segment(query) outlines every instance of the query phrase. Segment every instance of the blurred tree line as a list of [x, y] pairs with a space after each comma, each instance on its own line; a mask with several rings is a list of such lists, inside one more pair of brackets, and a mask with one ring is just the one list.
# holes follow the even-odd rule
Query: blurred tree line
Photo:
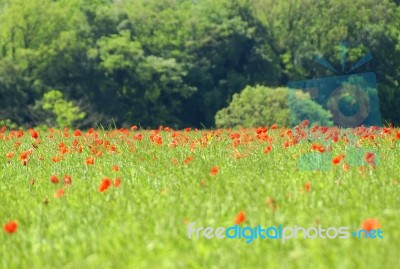
[[288, 81], [335, 75], [315, 63], [316, 55], [322, 55], [336, 67], [340, 67], [340, 41], [346, 41], [349, 45], [347, 61], [348, 69], [369, 50], [375, 59], [358, 69], [357, 72], [374, 71], [377, 75], [381, 111], [385, 121], [400, 124], [400, 12], [399, 1], [387, 0], [198, 0], [0, 0], [0, 120], [9, 119], [18, 125], [31, 126], [49, 122], [49, 111], [44, 109], [43, 100], [46, 93], [59, 91], [66, 100], [59, 102], [79, 107], [85, 117], [78, 122], [81, 127], [90, 126], [98, 123], [107, 124], [112, 118], [118, 125], [139, 124], [145, 127], [154, 127], [161, 124], [177, 128], [186, 126], [201, 127], [213, 127], [216, 112], [229, 104], [234, 93], [239, 92], [248, 85], [284, 86]]

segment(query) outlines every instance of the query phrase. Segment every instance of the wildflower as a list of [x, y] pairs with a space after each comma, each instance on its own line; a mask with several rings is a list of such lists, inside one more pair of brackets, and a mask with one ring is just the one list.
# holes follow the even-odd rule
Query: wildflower
[[77, 130], [75, 130], [73, 135], [76, 137], [81, 136], [81, 132], [78, 128]]
[[104, 178], [101, 183], [99, 187], [99, 192], [103, 192], [105, 191], [109, 188], [111, 184], [111, 180], [108, 178]]
[[17, 230], [18, 226], [17, 222], [15, 221], [11, 221], [7, 223], [4, 226], [4, 230], [8, 233], [13, 233]]
[[311, 151], [319, 151], [321, 153], [325, 152], [325, 147], [316, 143], [314, 143], [311, 147]]
[[213, 177], [214, 176], [219, 172], [219, 170], [218, 166], [215, 166], [211, 168], [210, 173]]
[[114, 185], [113, 186], [117, 188], [118, 187], [119, 187], [121, 182], [120, 178], [116, 178], [114, 181]]
[[378, 220], [372, 218], [364, 220], [362, 224], [362, 228], [368, 232], [374, 229], [376, 229], [380, 228], [380, 224]]
[[304, 189], [309, 192], [310, 190], [311, 192], [311, 183], [310, 182], [306, 182], [304, 186]]
[[234, 223], [239, 225], [240, 224], [244, 222], [246, 217], [245, 214], [245, 212], [244, 211], [240, 211], [236, 216], [234, 222]]
[[13, 158], [15, 154], [14, 152], [10, 152], [6, 154], [6, 158], [9, 159]]
[[133, 137], [135, 138], [133, 139], [140, 141], [143, 139], [143, 135], [140, 133], [139, 133]]
[[85, 162], [87, 166], [90, 165], [94, 165], [95, 159], [92, 157], [87, 157]]
[[188, 165], [194, 158], [193, 156], [191, 156], [187, 157], [184, 161], [184, 164]]
[[65, 191], [63, 190], [65, 189], [59, 189], [54, 195], [55, 198], [59, 198], [63, 196], [64, 196]]
[[111, 169], [113, 170], [111, 171], [119, 171], [119, 166], [117, 165], [113, 165]]
[[54, 184], [58, 184], [59, 182], [59, 180], [57, 176], [56, 175], [52, 175], [50, 179], [52, 183], [53, 181]]
[[267, 146], [264, 150], [265, 155], [266, 154], [270, 152], [272, 148], [271, 146]]
[[161, 135], [160, 137], [158, 134], [154, 136], [150, 139], [154, 142], [153, 143], [160, 145], [164, 144], [163, 143], [163, 139], [162, 141]]
[[368, 164], [375, 165], [375, 154], [371, 152], [367, 152], [364, 157], [364, 159]]
[[68, 150], [66, 146], [62, 147], [60, 147], [59, 150], [61, 154], [64, 154], [68, 152]]
[[66, 185], [70, 185], [72, 182], [71, 176], [67, 175], [65, 175], [64, 178], [64, 184]]
[[300, 126], [304, 128], [307, 127], [309, 124], [309, 120], [305, 119], [307, 120], [303, 120], [300, 125], [302, 125]]
[[57, 156], [53, 156], [55, 157], [52, 157], [52, 161], [55, 163], [59, 162], [60, 160], [61, 159]]
[[23, 151], [20, 155], [19, 159], [22, 160], [26, 160], [28, 158], [29, 152], [30, 151]]
[[35, 130], [31, 130], [30, 133], [31, 133], [31, 137], [35, 139], [39, 138], [38, 137], [38, 132]]
[[337, 156], [332, 159], [332, 163], [335, 165], [339, 164], [343, 159], [344, 157], [344, 155], [339, 155]]

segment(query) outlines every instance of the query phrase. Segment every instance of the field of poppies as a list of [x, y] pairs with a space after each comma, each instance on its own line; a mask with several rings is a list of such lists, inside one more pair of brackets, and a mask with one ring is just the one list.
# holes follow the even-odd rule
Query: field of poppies
[[[161, 126], [155, 130], [144, 130], [135, 126], [123, 129], [58, 130], [54, 129], [9, 130], [3, 127], [0, 132], [0, 221], [2, 228], [0, 235], [0, 268], [269, 268], [400, 268], [400, 130], [392, 127], [363, 127], [345, 129], [311, 126], [305, 122], [291, 130], [276, 125], [257, 128], [204, 130], [191, 129], [177, 130]], [[196, 226], [227, 227], [236, 224], [240, 226], [276, 226], [333, 227], [348, 226], [353, 231], [381, 228], [384, 238], [305, 239], [300, 236], [286, 241], [284, 245], [280, 240], [256, 239], [248, 245], [244, 239], [188, 238], [187, 226], [194, 221]]]

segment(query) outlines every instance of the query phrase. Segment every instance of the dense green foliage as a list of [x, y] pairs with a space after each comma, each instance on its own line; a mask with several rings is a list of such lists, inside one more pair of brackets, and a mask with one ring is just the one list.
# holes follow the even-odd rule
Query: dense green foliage
[[399, 84], [400, 76], [400, 10], [394, 0], [359, 0], [355, 1], [335, 0], [331, 1], [309, 0], [278, 1], [272, 0], [121, 0], [117, 1], [97, 0], [0, 0], [0, 120], [10, 119], [19, 125], [36, 125], [45, 123], [46, 119], [34, 104], [47, 92], [53, 89], [60, 89], [66, 100], [71, 101], [88, 115], [77, 124], [84, 126], [115, 120], [118, 125], [137, 123], [147, 127], [163, 124], [174, 127], [191, 126], [213, 126], [215, 113], [229, 104], [233, 95], [249, 85], [284, 86], [288, 81], [334, 75], [314, 62], [315, 57], [322, 54], [336, 67], [340, 66], [340, 48], [334, 45], [343, 40], [349, 43], [347, 71], [369, 49], [374, 57], [374, 61], [360, 68], [357, 72], [371, 71], [376, 72], [379, 85], [379, 98], [384, 119], [399, 124], [400, 106]]
[[231, 127], [244, 127], [261, 126], [277, 124], [280, 126], [298, 125], [303, 119], [308, 119], [313, 123], [321, 125], [332, 125], [332, 115], [320, 105], [311, 100], [309, 95], [299, 91], [290, 91], [288, 96], [287, 88], [270, 88], [258, 85], [254, 87], [247, 86], [241, 93], [233, 95], [233, 99], [229, 106], [218, 111], [215, 118], [216, 126], [224, 128]]
[[282, 126], [289, 125], [289, 113], [287, 95], [285, 88], [279, 88], [273, 89], [261, 86], [252, 87], [248, 86], [241, 93], [233, 95], [233, 99], [229, 106], [218, 111], [215, 118], [216, 126], [224, 128], [231, 127], [242, 127], [263, 126], [275, 124]]
[[[83, 119], [85, 116], [85, 112], [80, 112], [79, 107], [73, 106], [72, 102], [64, 101], [62, 92], [56, 90], [52, 90], [44, 94], [43, 99], [40, 103], [43, 109], [46, 110], [51, 111], [55, 117], [55, 119], [57, 126], [62, 128], [65, 127], [73, 126], [75, 121]], [[56, 125], [52, 122], [50, 117], [49, 120], [48, 125]]]

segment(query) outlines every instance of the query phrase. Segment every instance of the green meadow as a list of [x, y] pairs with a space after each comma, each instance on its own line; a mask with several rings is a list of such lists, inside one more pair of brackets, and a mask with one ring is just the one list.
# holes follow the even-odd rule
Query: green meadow
[[[400, 208], [400, 176], [400, 137], [398, 129], [390, 129], [390, 133], [380, 130], [365, 130], [347, 141], [342, 137], [343, 132], [353, 133], [352, 129], [340, 130], [338, 141], [327, 146], [303, 137], [297, 142], [285, 147], [285, 141], [296, 141], [297, 133], [278, 128], [261, 131], [257, 129], [191, 130], [174, 131], [167, 129], [154, 131], [121, 129], [117, 130], [93, 130], [74, 135], [74, 131], [39, 130], [35, 139], [31, 129], [19, 137], [16, 132], [5, 131], [0, 134], [0, 224], [16, 221], [17, 229], [11, 233], [4, 228], [0, 233], [0, 268], [207, 268], [400, 268]], [[250, 244], [244, 239], [214, 238], [208, 239], [203, 236], [188, 238], [188, 224], [195, 222], [195, 227], [228, 227], [234, 225], [236, 216], [243, 210], [246, 218], [239, 223], [240, 227], [250, 226], [317, 227], [349, 227], [349, 232], [359, 231], [368, 219], [375, 219], [383, 233], [383, 238], [303, 238], [301, 234], [282, 243], [280, 239], [254, 239]], [[329, 155], [327, 167], [319, 170], [305, 169], [299, 160], [308, 154]], [[362, 148], [374, 153], [374, 158], [366, 160]], [[322, 152], [311, 150], [316, 143], [323, 148]], [[332, 158], [344, 154], [339, 163], [334, 164]], [[367, 132], [374, 133], [374, 137], [364, 138]], [[120, 185], [115, 185], [115, 178], [120, 178]], [[102, 181], [108, 179], [112, 182], [109, 186]], [[358, 150], [363, 153], [357, 155], [351, 152]], [[56, 175], [58, 183], [50, 179]]]

